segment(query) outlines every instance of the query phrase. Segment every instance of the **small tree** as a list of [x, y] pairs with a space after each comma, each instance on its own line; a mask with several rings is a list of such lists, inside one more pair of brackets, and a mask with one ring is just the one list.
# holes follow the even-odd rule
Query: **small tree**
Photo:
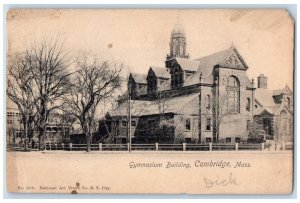
[[120, 75], [123, 65], [121, 64], [117, 64], [99, 60], [97, 57], [89, 58], [85, 56], [82, 58], [78, 58], [76, 65], [76, 72], [72, 78], [72, 87], [70, 88], [70, 92], [64, 99], [67, 108], [69, 112], [75, 116], [79, 120], [83, 133], [85, 134], [87, 146], [87, 152], [91, 151], [90, 147], [92, 139], [92, 132], [96, 130], [98, 122], [95, 117], [95, 113], [98, 106], [104, 99], [109, 98], [115, 97], [116, 90], [120, 87], [121, 81]]
[[254, 120], [250, 122], [249, 129], [248, 139], [251, 139], [259, 141], [263, 141], [265, 139], [266, 133], [264, 129], [263, 129], [261, 125], [259, 125], [259, 120], [254, 119]]

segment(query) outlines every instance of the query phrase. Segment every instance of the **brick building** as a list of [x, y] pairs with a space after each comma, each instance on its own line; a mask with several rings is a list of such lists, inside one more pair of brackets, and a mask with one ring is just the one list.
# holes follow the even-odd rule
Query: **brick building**
[[[156, 142], [163, 143], [198, 142], [235, 142], [246, 141], [248, 137], [250, 124], [254, 119], [265, 132], [267, 139], [292, 140], [293, 94], [288, 86], [280, 90], [269, 90], [267, 84], [267, 77], [262, 74], [258, 77], [256, 86], [254, 80], [250, 80], [247, 74], [248, 66], [240, 54], [236, 47], [232, 46], [226, 49], [204, 57], [190, 59], [186, 46], [186, 35], [181, 25], [176, 25], [171, 33], [170, 42], [170, 53], [166, 56], [165, 67], [150, 67], [146, 75], [131, 73], [128, 80], [128, 90], [119, 101], [117, 109], [107, 112], [105, 119], [100, 122], [101, 130], [105, 135], [111, 137], [114, 143], [128, 143], [128, 125], [131, 125], [131, 135], [133, 143], [152, 143]], [[128, 123], [129, 108], [132, 122]]]

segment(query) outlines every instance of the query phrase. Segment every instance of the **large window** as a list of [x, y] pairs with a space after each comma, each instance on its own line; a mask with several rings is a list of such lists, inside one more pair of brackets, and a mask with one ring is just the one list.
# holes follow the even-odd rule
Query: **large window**
[[239, 113], [240, 111], [240, 87], [239, 82], [237, 78], [233, 76], [230, 76], [228, 79], [227, 84], [227, 88], [226, 86], [227, 91], [228, 101], [227, 103], [228, 107], [228, 112], [231, 113]]

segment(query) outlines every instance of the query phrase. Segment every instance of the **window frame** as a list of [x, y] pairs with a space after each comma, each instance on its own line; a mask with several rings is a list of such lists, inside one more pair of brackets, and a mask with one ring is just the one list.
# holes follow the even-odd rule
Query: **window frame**
[[251, 110], [251, 101], [249, 97], [247, 99], [246, 107], [246, 111], [250, 112]]
[[251, 122], [251, 120], [246, 120], [246, 130], [250, 130]]
[[225, 140], [226, 143], [232, 143], [232, 138], [230, 137], [226, 137]]
[[[131, 120], [131, 125], [132, 127], [136, 127], [136, 122], [137, 124], [136, 120]], [[134, 126], [133, 124], [134, 122]]]
[[121, 123], [122, 127], [127, 127], [127, 121], [123, 120], [122, 121]]
[[232, 75], [228, 77], [227, 82], [226, 88], [227, 92], [227, 112], [230, 113], [240, 113], [240, 83], [237, 77]]
[[[212, 130], [211, 127], [211, 118], [207, 118], [206, 120], [206, 124], [205, 129], [207, 131], [211, 131]], [[209, 127], [209, 128], [208, 129], [208, 127]]]
[[209, 94], [207, 94], [206, 99], [207, 104], [206, 105], [206, 109], [211, 109], [211, 98]]
[[190, 131], [191, 129], [191, 118], [185, 118], [185, 129], [186, 131]]

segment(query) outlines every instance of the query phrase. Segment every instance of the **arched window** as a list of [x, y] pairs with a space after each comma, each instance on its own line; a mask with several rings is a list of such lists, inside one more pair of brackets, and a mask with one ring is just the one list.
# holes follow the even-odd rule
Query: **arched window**
[[206, 108], [209, 109], [211, 108], [211, 102], [210, 95], [207, 95], [206, 100]]
[[227, 88], [226, 86], [227, 91], [227, 95], [228, 97], [227, 101], [228, 108], [228, 112], [233, 113], [239, 113], [240, 111], [240, 87], [239, 82], [237, 78], [233, 76], [230, 76], [228, 79], [227, 84]]
[[250, 106], [251, 102], [250, 104], [250, 98], [247, 98], [246, 108], [247, 109], [245, 110], [250, 112]]

